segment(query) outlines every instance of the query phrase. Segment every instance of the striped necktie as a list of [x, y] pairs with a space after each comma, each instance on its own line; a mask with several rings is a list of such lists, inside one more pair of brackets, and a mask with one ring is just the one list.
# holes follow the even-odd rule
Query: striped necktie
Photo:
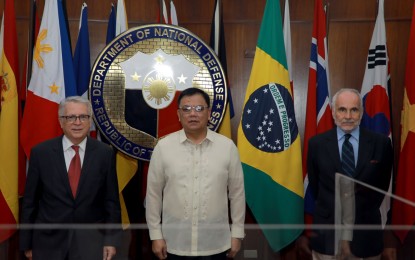
[[342, 168], [345, 174], [351, 177], [353, 177], [355, 173], [355, 161], [353, 147], [350, 141], [349, 140], [351, 136], [351, 134], [344, 134], [345, 140], [342, 146]]

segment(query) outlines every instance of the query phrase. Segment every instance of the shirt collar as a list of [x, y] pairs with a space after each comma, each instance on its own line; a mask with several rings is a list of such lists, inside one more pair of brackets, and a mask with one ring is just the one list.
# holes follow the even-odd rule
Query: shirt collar
[[[62, 141], [63, 146], [63, 150], [66, 151], [69, 149], [71, 149], [71, 146], [74, 145], [64, 134]], [[81, 150], [85, 151], [86, 147], [87, 137], [85, 137], [78, 146], [79, 146]]]
[[[358, 141], [359, 139], [359, 131], [360, 127], [358, 126], [354, 129], [353, 129], [351, 133], [350, 133], [352, 137]], [[346, 133], [339, 127], [337, 127], [337, 136], [338, 140], [342, 139]]]
[[[182, 130], [179, 130], [179, 139], [180, 143], [182, 143], [188, 140], [186, 135], [184, 131], [184, 129], [180, 129]], [[214, 141], [214, 138], [213, 131], [209, 129], [207, 129], [207, 134], [205, 140], [208, 140], [212, 142]]]

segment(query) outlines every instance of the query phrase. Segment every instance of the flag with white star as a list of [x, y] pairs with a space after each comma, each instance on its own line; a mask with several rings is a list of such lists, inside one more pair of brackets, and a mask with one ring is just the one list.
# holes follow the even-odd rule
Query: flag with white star
[[28, 89], [25, 110], [23, 115], [21, 135], [21, 142], [27, 157], [29, 157], [31, 148], [35, 145], [45, 140], [61, 135], [62, 131], [58, 119], [58, 108], [60, 101], [66, 97], [76, 95], [76, 85], [73, 67], [72, 54], [70, 47], [69, 38], [61, 0], [46, 0], [42, 20], [37, 38], [33, 57], [32, 74]]
[[[415, 148], [415, 73], [414, 75], [415, 67], [415, 5], [414, 5], [409, 39], [405, 77], [405, 87], [403, 96], [401, 122], [401, 131], [400, 150], [397, 175], [396, 178], [395, 194], [400, 197], [404, 198], [411, 201], [415, 201], [415, 193], [413, 190], [413, 185], [415, 182], [415, 176], [414, 172], [415, 166], [414, 154]], [[394, 231], [403, 243], [415, 221], [415, 208], [408, 204], [398, 200], [394, 200], [392, 211], [392, 225], [404, 225], [408, 227], [407, 229], [400, 229]]]
[[[287, 150], [298, 135], [298, 130], [295, 118], [294, 107], [290, 93], [283, 85], [269, 84], [259, 88], [252, 93], [245, 105], [243, 113], [242, 124], [243, 131], [247, 139], [251, 145], [264, 152], [269, 152], [273, 153]], [[277, 95], [277, 99], [273, 98]]]

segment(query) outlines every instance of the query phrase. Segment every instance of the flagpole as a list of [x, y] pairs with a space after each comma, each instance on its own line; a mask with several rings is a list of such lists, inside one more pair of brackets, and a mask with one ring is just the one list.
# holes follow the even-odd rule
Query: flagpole
[[35, 23], [36, 25], [35, 16], [36, 11], [35, 8], [35, 1], [37, 0], [34, 0], [30, 1], [30, 12], [29, 29], [28, 50], [27, 61], [26, 82], [26, 86], [23, 86], [27, 89], [28, 86], [31, 78], [32, 66], [33, 54], [35, 31]]
[[376, 12], [375, 17], [375, 21], [376, 21], [379, 11], [379, 0], [377, 0], [376, 3], [376, 9], [375, 7]]
[[219, 0], [219, 16], [222, 18], [220, 18], [223, 22], [223, 9], [222, 0]]
[[330, 4], [328, 0], [327, 0], [325, 5], [326, 21], [326, 31], [327, 47], [327, 51], [329, 48], [328, 44], [329, 45], [328, 41], [329, 35], [329, 7]]
[[64, 14], [64, 18], [66, 22], [66, 27], [67, 33], [69, 40], [69, 45], [71, 52], [72, 50], [71, 35], [69, 26], [68, 17], [67, 9], [66, 4], [66, 0], [61, 0]]

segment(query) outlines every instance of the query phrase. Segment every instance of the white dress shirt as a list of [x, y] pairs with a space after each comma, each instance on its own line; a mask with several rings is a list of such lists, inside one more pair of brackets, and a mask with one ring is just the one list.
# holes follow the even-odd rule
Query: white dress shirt
[[[75, 145], [65, 136], [63, 136], [62, 140], [64, 156], [65, 158], [66, 167], [67, 171], [69, 170], [69, 166], [72, 159], [75, 155], [75, 151], [76, 150], [72, 149], [72, 145]], [[78, 143], [79, 149], [79, 153], [81, 161], [81, 167], [82, 167], [84, 159], [86, 146], [87, 138], [85, 137], [83, 141], [79, 144]]]
[[[245, 202], [245, 197], [243, 173], [238, 151], [232, 140], [210, 130], [208, 130], [206, 139], [201, 143], [196, 145], [187, 139], [184, 130], [180, 130], [160, 140], [154, 149], [150, 163], [148, 175], [146, 202], [146, 218], [151, 240], [164, 239], [167, 245], [167, 251], [172, 254], [188, 256], [200, 256], [211, 255], [223, 252], [231, 247], [231, 237], [244, 238]], [[230, 203], [230, 210], [232, 225], [229, 225], [228, 206], [228, 199]]]

